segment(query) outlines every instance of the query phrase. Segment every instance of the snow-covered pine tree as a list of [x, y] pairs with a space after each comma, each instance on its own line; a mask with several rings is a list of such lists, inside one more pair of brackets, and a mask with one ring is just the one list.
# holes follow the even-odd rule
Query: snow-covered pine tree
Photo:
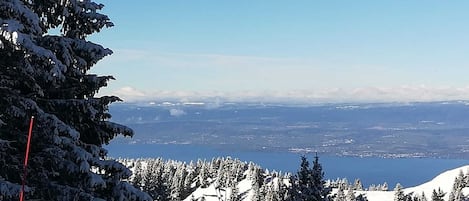
[[265, 195], [263, 194], [266, 193], [262, 190], [264, 190], [263, 186], [264, 182], [264, 176], [262, 170], [259, 166], [253, 165], [252, 170], [249, 174], [251, 174], [252, 182], [252, 196], [251, 200], [254, 201], [259, 201], [264, 200]]
[[155, 188], [155, 192], [156, 192], [153, 197], [155, 201], [156, 200], [168, 200], [170, 196], [170, 190], [167, 183], [166, 182], [163, 177], [163, 173], [162, 173], [164, 168], [161, 166], [160, 166], [157, 174], [155, 177], [154, 183], [156, 187]]
[[331, 191], [331, 189], [330, 188], [326, 188], [325, 183], [324, 177], [324, 173], [322, 169], [322, 165], [319, 162], [319, 158], [316, 153], [316, 155], [314, 158], [315, 160], [313, 162], [312, 173], [315, 190], [315, 195], [316, 195], [322, 199], [317, 199], [319, 200], [323, 200], [327, 201], [328, 200], [328, 196]]
[[455, 179], [455, 182], [454, 180], [452, 191], [450, 192], [448, 201], [462, 201], [466, 200], [466, 196], [464, 196], [463, 192], [463, 188], [467, 187], [465, 175], [463, 174], [462, 170], [461, 170], [458, 175]]
[[368, 191], [377, 191], [377, 188], [375, 184], [371, 184], [368, 188]]
[[[161, 178], [161, 172], [158, 171], [159, 167], [157, 163], [157, 160], [152, 159], [150, 160], [146, 160], [146, 165], [143, 172], [142, 171], [141, 182], [140, 186], [138, 183], [134, 183], [133, 182], [134, 186], [141, 187], [141, 189], [149, 194], [152, 198], [156, 197], [158, 193], [155, 187], [159, 184], [157, 180], [159, 178]], [[140, 172], [134, 172], [134, 175], [139, 173]]]
[[444, 193], [439, 187], [437, 192], [435, 189], [434, 189], [432, 193], [431, 200], [434, 201], [444, 201], [444, 197], [446, 193]]
[[355, 193], [353, 189], [354, 188], [349, 188], [346, 195], [346, 200], [349, 201], [355, 201], [356, 199]]
[[300, 200], [309, 201], [318, 201], [329, 200], [328, 196], [330, 192], [330, 189], [325, 187], [324, 174], [322, 170], [322, 166], [319, 162], [319, 158], [316, 154], [312, 169], [309, 167], [309, 163], [306, 157], [302, 155], [301, 160], [300, 169], [297, 174], [298, 178], [298, 186], [296, 187], [298, 191], [298, 195]]
[[141, 162], [138, 160], [134, 162], [134, 168], [132, 172], [133, 172], [133, 178], [131, 183], [136, 187], [138, 188], [142, 188], [144, 184], [143, 179], [144, 171], [142, 167]]
[[361, 180], [359, 179], [355, 179], [353, 186], [354, 186], [354, 190], [358, 190], [362, 191], [363, 190], [363, 186]]
[[278, 180], [276, 179], [274, 180], [273, 178], [269, 184], [265, 185], [265, 196], [264, 200], [267, 201], [282, 201], [281, 196], [279, 193], [279, 189]]
[[184, 191], [183, 193], [184, 195], [189, 194], [194, 190], [195, 185], [193, 186], [195, 179], [198, 173], [197, 170], [198, 172], [197, 168], [198, 169], [191, 161], [191, 163], [188, 167], [193, 169], [187, 170], [186, 170], [187, 172], [186, 177], [185, 175], [183, 187]]
[[242, 200], [240, 198], [238, 186], [238, 183], [239, 182], [235, 181], [231, 183], [231, 187], [230, 185], [229, 187], [231, 191], [230, 190], [230, 195], [228, 199], [230, 201], [238, 201]]
[[427, 198], [424, 192], [423, 191], [420, 197], [420, 201], [427, 201]]
[[399, 183], [397, 183], [395, 188], [394, 189], [394, 201], [407, 201], [405, 200], [406, 198], [403, 190], [403, 186]]
[[[144, 170], [141, 174], [142, 174], [142, 189], [149, 194], [155, 200], [169, 200], [170, 195], [170, 191], [167, 178], [164, 177], [165, 173], [164, 170], [166, 169], [165, 166], [170, 166], [169, 161], [165, 162], [160, 158], [155, 159], [146, 159], [142, 161], [138, 161], [141, 165]], [[146, 163], [146, 166], [143, 166], [143, 163]]]
[[339, 187], [337, 192], [334, 196], [333, 201], [346, 201], [346, 196], [344, 192], [344, 189], [341, 187]]
[[308, 200], [309, 197], [312, 197], [313, 192], [312, 187], [313, 183], [312, 182], [312, 173], [309, 165], [309, 161], [307, 160], [306, 156], [301, 156], [301, 161], [300, 168], [297, 174], [298, 182], [298, 193], [301, 200]]
[[356, 197], [356, 201], [368, 201], [367, 197], [362, 194], [361, 194]]
[[283, 196], [284, 197], [282, 197], [284, 201], [293, 201], [298, 199], [299, 198], [299, 194], [297, 178], [293, 175], [289, 174], [285, 176], [285, 179], [288, 181], [289, 185], [285, 184], [285, 182], [282, 182], [281, 189]]
[[383, 185], [382, 185], [380, 190], [383, 191], [388, 191], [388, 186], [387, 182], [384, 182]]
[[[48, 200], [150, 200], [151, 198], [123, 180], [128, 178], [131, 173], [128, 168], [117, 162], [106, 158], [107, 151], [101, 147], [119, 134], [127, 136], [133, 135], [132, 129], [109, 121], [108, 104], [119, 101], [119, 97], [109, 96], [96, 98], [95, 93], [113, 77], [88, 74], [89, 69], [105, 56], [110, 55], [112, 51], [87, 40], [87, 36], [113, 25], [107, 16], [99, 13], [103, 6], [90, 0], [2, 0], [0, 4], [0, 112], [0, 163], [4, 164], [0, 170], [0, 185], [5, 186], [0, 193], [8, 199], [17, 197], [19, 188], [29, 117], [34, 115], [36, 122], [33, 135], [29, 171], [27, 182], [28, 186], [26, 195], [27, 199]], [[52, 35], [54, 29], [60, 29], [60, 35]]]
[[190, 194], [188, 194], [185, 192], [184, 185], [185, 181], [183, 180], [185, 179], [187, 175], [186, 168], [185, 164], [184, 164], [181, 163], [176, 166], [176, 170], [173, 176], [172, 182], [170, 186], [170, 188], [172, 200], [178, 201], [183, 199], [184, 198]]
[[200, 166], [200, 171], [198, 176], [197, 177], [198, 185], [202, 187], [202, 188], [206, 188], [209, 184], [208, 180], [207, 182], [210, 172], [209, 174], [209, 169], [206, 162], [204, 160], [203, 162], [199, 160], [198, 162], [198, 166]]

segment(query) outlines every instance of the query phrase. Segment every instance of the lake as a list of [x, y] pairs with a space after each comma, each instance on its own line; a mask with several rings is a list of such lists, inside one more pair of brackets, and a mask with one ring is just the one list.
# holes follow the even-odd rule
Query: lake
[[[369, 158], [349, 157], [343, 157], [323, 155], [319, 155], [326, 179], [346, 178], [352, 183], [356, 177], [360, 179], [366, 188], [371, 184], [380, 184], [387, 182], [391, 191], [398, 182], [405, 187], [409, 187], [421, 184], [433, 178], [443, 171], [469, 164], [469, 160], [453, 159], [417, 158], [404, 158], [394, 159], [370, 157]], [[299, 166], [301, 153], [257, 151], [246, 151], [236, 150], [232, 148], [228, 149], [209, 147], [200, 145], [168, 144], [111, 144], [105, 147], [109, 150], [109, 156], [114, 157], [137, 158], [160, 157], [164, 159], [170, 159], [189, 162], [199, 159], [205, 159], [210, 160], [214, 157], [224, 157], [229, 156], [233, 158], [237, 158], [243, 161], [252, 161], [264, 168], [271, 170], [296, 173]], [[307, 154], [311, 162], [315, 154]]]

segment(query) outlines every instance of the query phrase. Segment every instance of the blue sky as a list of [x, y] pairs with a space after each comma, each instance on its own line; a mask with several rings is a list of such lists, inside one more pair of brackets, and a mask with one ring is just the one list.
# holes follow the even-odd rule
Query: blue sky
[[347, 101], [415, 101], [469, 99], [469, 16], [469, 1], [377, 1], [373, 0], [341, 1], [280, 1], [272, 0], [256, 1], [250, 0], [228, 1], [201, 0], [195, 1], [161, 0], [117, 1], [104, 0], [99, 2], [106, 5], [103, 12], [109, 15], [116, 26], [88, 38], [112, 49], [115, 53], [97, 64], [92, 72], [105, 75], [110, 74], [117, 78], [101, 94], [117, 94], [128, 100], [174, 97], [191, 100], [200, 97], [227, 97], [233, 99], [249, 98], [298, 99], [316, 102]]

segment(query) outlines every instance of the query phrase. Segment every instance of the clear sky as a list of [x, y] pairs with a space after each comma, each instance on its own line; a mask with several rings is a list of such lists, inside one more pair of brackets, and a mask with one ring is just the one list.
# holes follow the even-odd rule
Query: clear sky
[[102, 93], [119, 95], [128, 100], [162, 97], [175, 97], [191, 99], [198, 96], [216, 96], [242, 99], [248, 97], [299, 99], [314, 101], [389, 101], [469, 99], [469, 1], [413, 0], [365, 0], [347, 1], [323, 0], [319, 1], [309, 0], [282, 1], [276, 0], [239, 0], [235, 1], [205, 0], [184, 1], [180, 0], [151, 0], [119, 1], [104, 0], [97, 1], [106, 5], [103, 13], [108, 14], [116, 26], [88, 38], [112, 49], [115, 53], [97, 64], [92, 72], [104, 75], [112, 74], [117, 78]]

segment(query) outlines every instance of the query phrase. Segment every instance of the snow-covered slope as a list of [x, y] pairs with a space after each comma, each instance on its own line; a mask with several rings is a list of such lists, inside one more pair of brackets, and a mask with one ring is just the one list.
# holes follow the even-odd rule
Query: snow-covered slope
[[[464, 166], [444, 172], [437, 176], [433, 179], [423, 184], [417, 186], [404, 189], [405, 194], [412, 193], [415, 195], [421, 195], [422, 191], [426, 196], [427, 200], [431, 200], [431, 196], [434, 189], [440, 188], [442, 191], [446, 193], [445, 200], [448, 200], [449, 194], [451, 192], [455, 178], [458, 176], [461, 171], [465, 174], [468, 174], [469, 169], [469, 165]], [[229, 196], [231, 189], [216, 190], [213, 184], [206, 188], [199, 188], [191, 194], [194, 196], [189, 196], [185, 201], [189, 201], [194, 198], [197, 199], [203, 197], [208, 201], [212, 200], [214, 201], [218, 201], [218, 196], [224, 197], [225, 196]], [[369, 201], [394, 201], [394, 191], [390, 190], [391, 191], [357, 191], [356, 194], [365, 194]], [[251, 180], [245, 179], [238, 184], [238, 188], [240, 193], [246, 195], [241, 197], [243, 201], [250, 201], [251, 195]], [[224, 195], [220, 195], [221, 192]]]
[[[213, 183], [206, 188], [197, 188], [191, 195], [187, 197], [184, 201], [200, 200], [210, 201], [214, 201], [225, 200], [225, 198], [229, 198], [231, 194], [232, 190], [231, 188], [216, 188], [214, 183]], [[253, 182], [249, 179], [244, 179], [237, 185], [238, 191], [240, 195], [240, 199], [243, 201], [250, 201], [252, 196], [251, 187], [251, 183]]]
[[[422, 195], [422, 191], [426, 196], [427, 200], [431, 200], [431, 196], [434, 189], [440, 188], [442, 191], [446, 193], [445, 200], [448, 200], [449, 194], [451, 192], [453, 185], [455, 179], [461, 171], [465, 174], [467, 174], [469, 169], [469, 165], [467, 165], [444, 172], [437, 176], [433, 179], [423, 184], [413, 187], [404, 189], [405, 194], [413, 192], [414, 195]], [[369, 201], [393, 201], [394, 197], [394, 191], [364, 191], [359, 193], [365, 194]]]
[[[198, 161], [194, 163], [187, 164], [175, 161], [164, 161], [160, 159], [131, 159], [129, 160], [123, 159], [119, 161], [128, 166], [135, 174], [131, 179], [134, 185], [138, 185], [142, 188], [146, 187], [147, 183], [154, 185], [151, 178], [158, 178], [168, 181], [161, 186], [155, 186], [167, 191], [168, 196], [175, 197], [181, 196], [185, 198], [184, 201], [202, 200], [209, 201], [228, 200], [232, 194], [236, 196], [239, 201], [251, 201], [254, 195], [259, 195], [261, 189], [266, 200], [274, 197], [278, 200], [282, 199], [290, 185], [290, 175], [267, 171], [252, 163], [242, 162], [236, 159], [226, 158], [217, 158], [210, 161]], [[423, 192], [428, 200], [431, 200], [432, 192], [439, 189], [445, 193], [444, 199], [448, 200], [456, 178], [460, 180], [466, 180], [469, 174], [469, 165], [446, 171], [442, 173], [426, 183], [413, 187], [403, 189], [403, 194], [409, 194], [421, 196]], [[355, 191], [355, 195], [364, 194], [369, 201], [393, 201], [395, 193], [392, 186], [389, 191]], [[461, 192], [465, 195], [469, 195], [469, 188], [464, 188]], [[337, 193], [337, 189], [333, 189], [332, 193]], [[345, 185], [352, 185], [347, 182]]]
[[415, 187], [409, 188], [404, 189], [405, 193], [415, 192], [413, 193], [415, 194], [420, 194], [424, 192], [428, 200], [430, 200], [433, 190], [433, 189], [437, 189], [439, 188], [444, 192], [446, 193], [445, 198], [445, 200], [447, 200], [450, 192], [452, 190], [455, 179], [459, 174], [461, 171], [465, 174], [467, 174], [469, 169], [469, 165], [465, 166], [463, 166], [458, 168], [447, 171], [439, 175], [430, 181], [428, 182]]

